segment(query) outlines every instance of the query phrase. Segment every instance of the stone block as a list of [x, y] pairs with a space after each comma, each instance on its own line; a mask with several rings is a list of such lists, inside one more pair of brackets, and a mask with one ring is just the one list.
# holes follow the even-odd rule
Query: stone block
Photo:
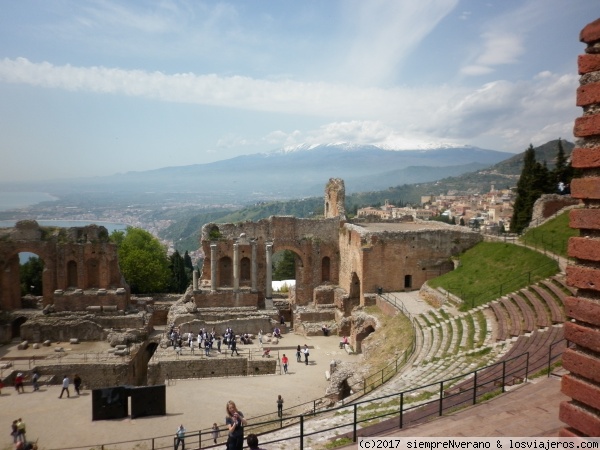
[[561, 381], [561, 392], [572, 398], [590, 406], [600, 411], [600, 387], [596, 384], [591, 383], [584, 379], [574, 376], [571, 374], [566, 374]]
[[559, 412], [559, 419], [563, 422], [584, 433], [588, 436], [600, 436], [600, 417], [592, 412], [570, 402], [561, 402]]
[[578, 66], [579, 74], [581, 75], [592, 72], [600, 71], [600, 54], [585, 54], [578, 56]]
[[594, 327], [584, 326], [580, 324], [571, 322], [565, 322], [564, 327], [564, 335], [565, 339], [589, 350], [596, 352], [600, 352], [600, 331]]
[[49, 340], [45, 340], [43, 343], [43, 345], [49, 347], [51, 345], [51, 341]]
[[569, 225], [571, 228], [582, 229], [600, 229], [600, 209], [575, 209], [569, 212], [570, 217], [570, 221]]
[[70, 344], [79, 344], [79, 339], [77, 338], [70, 338], [69, 341]]
[[56, 352], [63, 352], [65, 351], [63, 347], [55, 347], [54, 350]]
[[594, 136], [600, 134], [600, 114], [595, 114], [593, 115], [584, 116], [576, 118], [574, 128], [574, 135], [581, 138]]
[[32, 346], [33, 349], [40, 349], [41, 347], [39, 343], [34, 343]]
[[600, 270], [586, 267], [570, 265], [566, 268], [567, 282], [570, 286], [582, 289], [595, 290], [600, 290]]
[[567, 370], [575, 374], [579, 375], [592, 381], [600, 383], [600, 359], [589, 354], [572, 349], [567, 349], [563, 354], [563, 367]]
[[581, 297], [574, 297], [570, 296], [565, 298], [564, 305], [565, 303], [565, 314], [569, 317], [580, 321], [598, 326], [600, 326], [600, 301]]
[[23, 341], [17, 345], [18, 350], [24, 350], [28, 348], [29, 346], [29, 345], [28, 341]]
[[588, 83], [590, 84], [581, 85], [577, 90], [577, 106], [586, 106], [600, 102], [600, 83]]
[[585, 260], [600, 261], [600, 239], [581, 237], [571, 237], [568, 242], [568, 252], [569, 256]]
[[595, 168], [600, 167], [600, 147], [595, 147], [591, 148], [575, 148], [573, 151], [571, 156], [572, 160], [572, 166], [575, 168]]
[[97, 291], [97, 295], [100, 296], [108, 295], [107, 294], [107, 290], [105, 289], [98, 289]]

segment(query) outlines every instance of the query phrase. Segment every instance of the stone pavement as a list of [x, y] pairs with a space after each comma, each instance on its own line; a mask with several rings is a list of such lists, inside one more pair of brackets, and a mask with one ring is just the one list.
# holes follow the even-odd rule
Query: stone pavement
[[[166, 387], [167, 416], [162, 416], [92, 422], [91, 391], [84, 390], [78, 399], [71, 386], [71, 398], [58, 399], [61, 386], [42, 386], [39, 392], [32, 392], [31, 386], [26, 386], [26, 394], [17, 394], [13, 387], [4, 387], [0, 396], [0, 424], [5, 427], [6, 433], [0, 433], [0, 450], [11, 448], [10, 423], [21, 416], [27, 424], [27, 435], [30, 440], [39, 439], [40, 449], [66, 449], [71, 447], [88, 449], [98, 444], [167, 436], [162, 442], [171, 444], [164, 448], [172, 448], [172, 438], [179, 424], [183, 424], [191, 432], [211, 427], [213, 423], [224, 424], [225, 405], [228, 400], [234, 400], [248, 419], [270, 413], [276, 418], [276, 400], [280, 393], [284, 399], [284, 409], [323, 397], [328, 383], [324, 376], [331, 360], [360, 361], [361, 355], [349, 355], [339, 348], [339, 337], [305, 337], [287, 333], [278, 345], [271, 345], [272, 349], [288, 355], [290, 362], [289, 374], [252, 377], [237, 377], [206, 379], [176, 380]], [[295, 347], [306, 343], [310, 349], [309, 365], [296, 362]], [[117, 447], [123, 449], [134, 448], [135, 443]], [[186, 448], [195, 448], [192, 444]]]

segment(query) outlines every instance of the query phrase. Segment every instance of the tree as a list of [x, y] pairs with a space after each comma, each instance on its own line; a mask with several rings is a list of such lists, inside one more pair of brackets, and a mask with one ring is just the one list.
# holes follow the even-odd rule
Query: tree
[[[170, 262], [171, 278], [171, 291], [178, 293], [183, 293], [187, 289], [190, 280], [186, 271], [185, 261], [178, 251], [175, 251], [169, 258]], [[189, 273], [191, 274], [191, 270]]]
[[125, 232], [115, 230], [111, 235], [111, 241], [117, 243], [118, 247], [119, 266], [124, 277], [130, 286], [132, 294], [165, 292], [168, 288], [172, 273], [169, 269], [169, 260], [166, 254], [166, 250], [158, 240], [148, 232], [138, 228], [128, 227]]
[[27, 262], [26, 262], [20, 266], [20, 277], [21, 295], [33, 294], [34, 295], [43, 295], [43, 287], [42, 283], [44, 264], [42, 259], [38, 257], [30, 257]]
[[289, 250], [284, 250], [283, 254], [280, 260], [276, 263], [274, 263], [273, 274], [273, 280], [278, 280], [295, 279], [295, 259], [296, 257], [295, 253]]
[[536, 198], [536, 181], [540, 176], [541, 172], [540, 165], [536, 162], [535, 151], [531, 143], [529, 147], [525, 152], [522, 171], [517, 186], [517, 193], [513, 209], [513, 214], [511, 219], [510, 228], [511, 232], [519, 233], [528, 225], [532, 217], [533, 205], [539, 194]]

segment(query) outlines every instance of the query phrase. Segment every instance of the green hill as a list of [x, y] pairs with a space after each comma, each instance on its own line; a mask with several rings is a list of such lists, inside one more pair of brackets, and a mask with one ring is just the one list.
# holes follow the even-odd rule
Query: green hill
[[502, 242], [482, 242], [460, 255], [460, 265], [453, 271], [429, 281], [428, 284], [433, 288], [441, 287], [463, 300], [462, 311], [484, 304], [505, 294], [515, 291], [535, 282], [553, 275], [559, 271], [558, 263], [549, 257], [538, 252], [518, 245]]

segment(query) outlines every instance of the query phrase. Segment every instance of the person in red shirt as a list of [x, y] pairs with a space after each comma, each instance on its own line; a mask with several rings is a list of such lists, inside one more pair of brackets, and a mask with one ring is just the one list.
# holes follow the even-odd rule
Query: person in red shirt
[[24, 379], [23, 375], [20, 371], [15, 378], [14, 382], [15, 384], [15, 388], [19, 394], [25, 392], [24, 389]]
[[284, 353], [281, 360], [283, 367], [285, 375], [286, 374], [288, 373], [288, 359], [286, 355]]

